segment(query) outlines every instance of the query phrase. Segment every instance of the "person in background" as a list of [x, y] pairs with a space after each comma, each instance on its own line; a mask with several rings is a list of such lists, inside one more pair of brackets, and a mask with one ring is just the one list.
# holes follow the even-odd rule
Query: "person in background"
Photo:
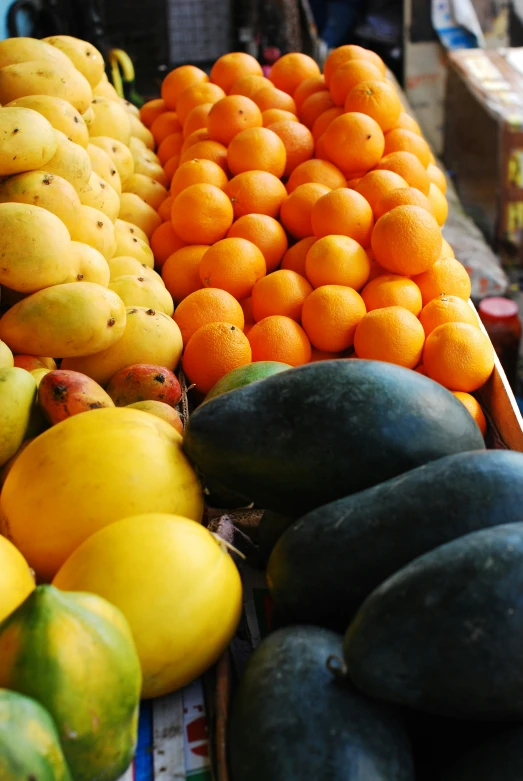
[[310, 6], [315, 18], [320, 37], [327, 45], [330, 50], [350, 41], [351, 36], [357, 25], [364, 5], [364, 0], [327, 0], [309, 0]]

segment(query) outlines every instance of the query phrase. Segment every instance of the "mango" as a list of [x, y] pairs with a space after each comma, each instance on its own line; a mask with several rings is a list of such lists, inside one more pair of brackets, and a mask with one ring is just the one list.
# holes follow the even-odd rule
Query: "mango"
[[36, 381], [30, 373], [18, 367], [0, 369], [0, 467], [4, 464], [16, 453], [23, 441], [29, 425], [31, 413], [36, 399]]
[[121, 104], [101, 96], [93, 98], [91, 104], [94, 114], [94, 118], [89, 127], [89, 135], [92, 137], [97, 136], [112, 137], [128, 145], [131, 137], [131, 130], [129, 116]]
[[149, 239], [145, 232], [138, 226], [132, 223], [119, 218], [115, 221], [115, 231], [118, 237], [121, 233], [126, 233], [131, 234], [132, 237], [137, 237], [141, 239], [148, 245], [150, 245]]
[[0, 175], [5, 176], [43, 167], [55, 154], [57, 147], [57, 141], [54, 130], [46, 118], [31, 109], [23, 108], [10, 108], [2, 107], [0, 111]]
[[87, 127], [88, 128], [94, 118], [94, 114], [93, 110], [91, 106], [89, 106], [87, 110], [81, 114], [82, 117]]
[[124, 192], [133, 193], [141, 198], [147, 204], [157, 211], [161, 204], [168, 196], [168, 191], [158, 182], [143, 174], [133, 174], [125, 187], [124, 185]]
[[[13, 456], [9, 459], [5, 463], [0, 469], [0, 491], [7, 477], [7, 476], [16, 460], [26, 447], [32, 442], [34, 438], [28, 438], [26, 437], [23, 441], [19, 448]], [[0, 535], [0, 540], [3, 539]]]
[[118, 277], [129, 275], [138, 276], [142, 276], [165, 287], [165, 285], [160, 275], [155, 271], [135, 258], [130, 256], [116, 256], [116, 255], [108, 261], [111, 279], [115, 279]]
[[121, 407], [139, 402], [152, 400], [162, 402], [174, 407], [181, 401], [181, 387], [174, 373], [162, 366], [142, 363], [128, 366], [115, 373], [108, 383], [106, 390], [116, 406]]
[[124, 107], [128, 113], [133, 115], [139, 118], [140, 116], [140, 109], [133, 103], [132, 103], [126, 99], [121, 99], [121, 101], [124, 106]]
[[37, 112], [47, 119], [54, 129], [58, 130], [65, 134], [67, 138], [83, 147], [87, 148], [89, 137], [86, 124], [81, 114], [67, 101], [56, 97], [45, 95], [29, 95], [10, 102], [5, 108], [16, 107], [30, 109]]
[[38, 390], [38, 401], [44, 415], [49, 422], [54, 425], [71, 416], [96, 409], [116, 406], [106, 391], [89, 377], [78, 372], [62, 370], [50, 371], [40, 382]]
[[100, 51], [89, 42], [67, 35], [53, 35], [42, 40], [64, 53], [71, 61], [74, 66], [87, 80], [92, 88], [96, 86], [100, 81], [104, 73], [104, 60]]
[[92, 171], [89, 181], [86, 185], [81, 188], [79, 193], [81, 203], [96, 209], [102, 212], [114, 223], [117, 219], [120, 208], [120, 199], [114, 188], [99, 176], [96, 172]]
[[134, 193], [124, 192], [120, 198], [120, 209], [118, 215], [119, 219], [135, 224], [143, 230], [149, 239], [157, 228], [162, 224], [161, 218], [155, 210], [150, 206], [140, 197]]
[[35, 581], [27, 563], [22, 555], [6, 537], [0, 535], [0, 623], [22, 603], [35, 587]]
[[155, 415], [168, 423], [174, 427], [176, 431], [183, 435], [184, 428], [179, 414], [174, 408], [163, 402], [152, 400], [144, 400], [126, 406], [130, 409], [136, 409]]
[[34, 378], [36, 383], [37, 389], [38, 390], [42, 380], [45, 376], [51, 372], [51, 370], [43, 367], [41, 368], [34, 369], [30, 372]]
[[75, 189], [79, 193], [88, 184], [92, 170], [90, 159], [86, 149], [71, 141], [60, 130], [54, 130], [57, 140], [57, 149], [54, 155], [45, 165], [45, 172], [60, 176], [69, 182]]
[[40, 578], [49, 580], [81, 542], [98, 530], [133, 512], [176, 512], [200, 523], [203, 511], [203, 492], [197, 477], [182, 450], [182, 437], [166, 422], [143, 412], [126, 408], [106, 408], [72, 416], [46, 430], [21, 454], [10, 471], [0, 495], [0, 529], [19, 549]]
[[103, 78], [93, 89], [93, 97], [104, 97], [110, 100], [120, 102], [120, 98], [113, 85]]
[[0, 341], [0, 368], [10, 368], [14, 366], [14, 358], [13, 354], [8, 346], [4, 342]]
[[90, 138], [90, 144], [101, 148], [111, 159], [118, 171], [122, 188], [127, 186], [134, 172], [134, 160], [128, 147], [118, 140], [103, 136], [99, 136]]
[[43, 368], [47, 368], [54, 371], [57, 367], [56, 362], [51, 358], [20, 354], [14, 355], [14, 365], [25, 370], [30, 372], [36, 369]]
[[128, 257], [133, 257], [142, 264], [154, 269], [154, 256], [147, 240], [142, 239], [138, 233], [139, 228], [118, 219], [115, 223], [115, 230], [116, 246], [114, 258], [123, 256]]
[[138, 138], [143, 141], [146, 147], [154, 152], [155, 146], [155, 141], [151, 132], [141, 121], [138, 117], [131, 113], [127, 113], [130, 121], [131, 135]]
[[111, 185], [118, 195], [121, 195], [122, 189], [119, 173], [117, 168], [108, 154], [100, 147], [89, 143], [87, 149], [91, 162], [92, 170], [96, 172], [102, 179]]
[[95, 283], [104, 287], [108, 287], [110, 278], [110, 269], [107, 261], [99, 251], [84, 242], [71, 241], [71, 247], [73, 255], [74, 271], [73, 278], [67, 281], [73, 281], [90, 282]]
[[[69, 232], [64, 224], [55, 214], [41, 207], [14, 202], [0, 204], [0, 283], [21, 293], [31, 293], [62, 282], [70, 273], [72, 266]], [[20, 352], [32, 352], [26, 350]]]
[[167, 178], [161, 165], [149, 156], [152, 154], [148, 149], [145, 155], [138, 156], [134, 156], [134, 169], [135, 173], [139, 173], [147, 176], [154, 180], [159, 182], [162, 186], [167, 187], [168, 183]]
[[174, 305], [172, 297], [165, 287], [144, 275], [137, 276], [129, 275], [119, 277], [115, 278], [110, 281], [108, 287], [120, 297], [126, 306], [139, 306], [148, 307], [172, 316], [174, 312]]
[[52, 62], [59, 63], [63, 66], [70, 67], [70, 62], [67, 56], [44, 41], [28, 37], [12, 37], [0, 41], [0, 68], [13, 64], [22, 63], [35, 60], [50, 59]]
[[30, 95], [48, 95], [61, 98], [69, 102], [82, 114], [90, 105], [92, 98], [92, 90], [84, 76], [70, 64], [64, 64], [54, 59], [38, 59], [9, 65], [0, 69], [0, 104], [6, 104], [18, 98]]
[[71, 183], [60, 176], [42, 171], [31, 171], [26, 173], [21, 173], [4, 180], [0, 184], [0, 203], [13, 202], [31, 204], [38, 206], [51, 212], [63, 222], [70, 233], [79, 218], [81, 205], [79, 196]]
[[82, 205], [80, 211], [80, 215], [76, 225], [71, 234], [71, 238], [75, 241], [86, 243], [100, 252], [104, 257], [107, 260], [115, 255], [116, 247], [116, 241], [114, 227], [111, 219], [102, 212], [92, 207], [86, 205]]
[[0, 320], [0, 338], [7, 343], [14, 352], [44, 356], [51, 355], [58, 358], [90, 355], [106, 349], [118, 342], [125, 331], [126, 315], [124, 304], [115, 293], [100, 285], [88, 282], [79, 283], [73, 282], [50, 287], [26, 298], [7, 311]]
[[[141, 307], [132, 307], [127, 309], [127, 319], [124, 334], [114, 345], [100, 352], [76, 358], [68, 358], [62, 362], [62, 368], [83, 372], [103, 386], [107, 384], [113, 375], [119, 370], [137, 363], [152, 363], [173, 370], [180, 360], [182, 349], [182, 340], [180, 331], [173, 319], [163, 313]], [[2, 338], [1, 327], [0, 328], [0, 338]]]

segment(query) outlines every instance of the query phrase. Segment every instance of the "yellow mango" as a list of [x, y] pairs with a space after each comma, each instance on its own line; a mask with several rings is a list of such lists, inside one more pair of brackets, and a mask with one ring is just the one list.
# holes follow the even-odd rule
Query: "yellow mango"
[[52, 158], [56, 151], [58, 143], [53, 128], [46, 118], [32, 110], [24, 108], [10, 108], [2, 107], [0, 111], [0, 176], [5, 176], [25, 171], [41, 168]]
[[16, 548], [6, 537], [0, 535], [0, 623], [22, 603], [35, 587], [34, 578], [27, 563], [20, 552]]
[[78, 144], [71, 141], [60, 130], [54, 130], [57, 140], [57, 149], [53, 157], [45, 164], [44, 169], [47, 173], [55, 174], [62, 177], [72, 185], [78, 193], [88, 184], [92, 169], [90, 158], [86, 150]]
[[39, 369], [34, 369], [30, 372], [34, 378], [38, 389], [41, 381], [45, 375], [50, 373], [52, 371], [47, 368], [37, 368]]
[[121, 232], [115, 231], [116, 237], [116, 248], [114, 257], [121, 256], [133, 257], [142, 264], [147, 266], [152, 270], [154, 267], [154, 255], [148, 243], [142, 239], [127, 232]]
[[124, 275], [111, 280], [108, 287], [119, 296], [127, 307], [136, 306], [149, 307], [156, 310], [161, 311], [170, 316], [174, 314], [174, 306], [172, 297], [165, 287], [145, 275]]
[[125, 144], [129, 143], [131, 136], [131, 128], [128, 114], [122, 105], [113, 100], [110, 100], [102, 96], [98, 96], [92, 99], [91, 105], [94, 113], [94, 118], [89, 127], [89, 134], [91, 137], [98, 136], [108, 136], [119, 140]]
[[111, 185], [119, 196], [122, 191], [122, 187], [118, 170], [111, 158], [103, 149], [98, 146], [93, 145], [89, 143], [87, 150], [91, 161], [92, 169], [105, 181]]
[[127, 311], [127, 318], [124, 334], [114, 345], [98, 353], [76, 358], [68, 358], [62, 362], [61, 368], [74, 370], [86, 374], [103, 386], [107, 384], [113, 375], [122, 368], [140, 363], [147, 363], [174, 369], [180, 360], [182, 349], [182, 340], [180, 331], [175, 321], [164, 313], [142, 307], [129, 307]]
[[75, 241], [86, 243], [97, 250], [107, 259], [114, 256], [116, 248], [116, 242], [114, 226], [111, 220], [102, 212], [92, 207], [85, 205], [81, 205], [80, 216], [74, 229], [71, 234], [71, 238]]
[[28, 37], [12, 37], [0, 41], [0, 68], [14, 64], [37, 60], [48, 59], [54, 62], [58, 62], [64, 66], [70, 66], [69, 58], [62, 52], [54, 48], [44, 41]]
[[71, 241], [71, 247], [75, 269], [74, 278], [68, 281], [92, 282], [108, 288], [110, 277], [110, 269], [107, 261], [101, 253], [93, 247], [83, 242]]
[[81, 114], [82, 117], [87, 127], [89, 127], [90, 123], [92, 122], [94, 118], [94, 114], [93, 110], [91, 106], [89, 106], [87, 110]]
[[10, 177], [0, 183], [0, 203], [13, 202], [36, 205], [51, 212], [59, 218], [70, 232], [79, 218], [81, 205], [79, 197], [72, 184], [60, 176], [39, 170], [23, 173]]
[[118, 216], [120, 205], [120, 199], [118, 195], [111, 185], [101, 178], [96, 172], [92, 171], [88, 184], [79, 191], [80, 200], [83, 205], [90, 206], [102, 212], [114, 223]]
[[59, 130], [68, 138], [86, 149], [89, 139], [87, 127], [81, 114], [67, 101], [60, 98], [46, 95], [29, 95], [13, 101], [6, 106], [31, 109], [37, 112], [47, 119], [54, 129]]
[[143, 174], [133, 174], [127, 184], [124, 188], [124, 192], [133, 193], [138, 196], [156, 211], [158, 210], [162, 202], [167, 198], [169, 194], [166, 188], [162, 186], [159, 182]]
[[165, 287], [162, 277], [155, 271], [132, 256], [115, 256], [108, 261], [110, 273], [110, 279], [114, 279], [118, 277], [128, 275], [143, 276], [147, 279], [153, 280], [157, 283]]
[[[142, 156], [148, 153], [148, 149], [144, 142], [136, 136], [132, 136], [129, 143], [129, 148], [134, 158]], [[155, 161], [155, 162], [159, 162], [159, 159], [153, 150], [149, 150], [150, 153], [149, 158]]]
[[117, 342], [125, 332], [126, 316], [125, 306], [117, 295], [103, 286], [89, 282], [73, 282], [53, 286], [25, 298], [6, 312], [0, 320], [0, 338], [16, 353], [45, 356], [51, 355], [57, 358], [89, 355], [104, 350]]
[[125, 188], [134, 173], [134, 160], [129, 148], [120, 141], [104, 136], [98, 136], [90, 139], [90, 144], [101, 148], [111, 159], [118, 171], [120, 178], [122, 188]]
[[36, 382], [34, 377], [24, 369], [16, 367], [0, 369], [0, 466], [4, 465], [19, 449], [27, 433], [36, 399]]
[[120, 208], [118, 217], [122, 220], [138, 226], [142, 229], [149, 239], [157, 228], [162, 224], [161, 218], [155, 210], [150, 206], [139, 196], [133, 193], [125, 192], [120, 196]]
[[71, 61], [74, 66], [87, 80], [91, 87], [95, 87], [100, 81], [104, 72], [104, 60], [100, 51], [89, 42], [67, 35], [56, 35], [42, 39], [47, 43], [64, 53]]
[[131, 130], [131, 135], [138, 138], [143, 141], [143, 142], [147, 148], [154, 151], [155, 147], [155, 141], [151, 132], [141, 121], [138, 117], [131, 113], [129, 113], [129, 118]]
[[128, 113], [133, 115], [139, 118], [140, 116], [140, 110], [137, 106], [125, 99], [120, 99], [122, 103], [122, 104]]
[[[70, 272], [72, 267], [69, 231], [64, 224], [55, 214], [41, 207], [16, 202], [0, 204], [0, 283], [11, 289], [24, 293], [31, 293], [62, 282]], [[50, 352], [44, 355], [54, 355]], [[32, 352], [24, 350], [20, 352]]]
[[119, 218], [115, 221], [115, 232], [118, 238], [121, 235], [129, 235], [132, 237], [136, 237], [142, 240], [149, 246], [149, 239], [144, 231], [138, 226], [132, 223]]
[[14, 357], [12, 352], [8, 346], [4, 342], [0, 341], [0, 368], [10, 368], [14, 366]]
[[111, 83], [104, 79], [102, 79], [93, 89], [93, 97], [105, 97], [106, 99], [115, 101], [119, 102], [120, 98], [114, 87]]
[[23, 96], [32, 95], [49, 95], [61, 98], [70, 102], [81, 114], [88, 109], [92, 99], [92, 91], [90, 85], [83, 75], [70, 64], [64, 64], [52, 59], [39, 59], [31, 61], [8, 65], [0, 69], [0, 103], [5, 104]]

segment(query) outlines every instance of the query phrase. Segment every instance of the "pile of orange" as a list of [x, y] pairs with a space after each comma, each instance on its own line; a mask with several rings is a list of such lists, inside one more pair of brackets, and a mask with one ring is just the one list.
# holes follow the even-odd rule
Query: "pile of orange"
[[470, 395], [485, 383], [493, 369], [493, 351], [467, 301], [471, 292], [469, 277], [440, 233], [447, 216], [446, 181], [415, 121], [406, 111], [379, 55], [355, 45], [345, 45], [329, 53], [322, 75], [316, 61], [301, 53], [286, 54], [275, 63], [267, 79], [255, 58], [239, 51], [219, 57], [209, 74], [189, 64], [175, 69], [164, 78], [160, 99], [150, 101], [141, 109], [141, 118], [152, 134], [171, 190], [158, 209], [163, 222], [150, 240], [157, 265], [177, 305], [174, 315], [184, 337], [184, 370], [197, 389], [205, 394], [229, 370], [253, 360], [275, 360], [297, 365], [330, 357], [351, 357], [389, 361], [424, 373], [456, 393]]

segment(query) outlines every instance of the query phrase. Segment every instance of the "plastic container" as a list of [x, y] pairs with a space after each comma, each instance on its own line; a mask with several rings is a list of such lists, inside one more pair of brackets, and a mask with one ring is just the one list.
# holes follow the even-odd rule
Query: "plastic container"
[[512, 300], [500, 297], [489, 297], [482, 300], [479, 305], [479, 315], [497, 353], [511, 387], [515, 392], [518, 382], [518, 368], [519, 352], [522, 330], [521, 322], [519, 317], [517, 304]]

